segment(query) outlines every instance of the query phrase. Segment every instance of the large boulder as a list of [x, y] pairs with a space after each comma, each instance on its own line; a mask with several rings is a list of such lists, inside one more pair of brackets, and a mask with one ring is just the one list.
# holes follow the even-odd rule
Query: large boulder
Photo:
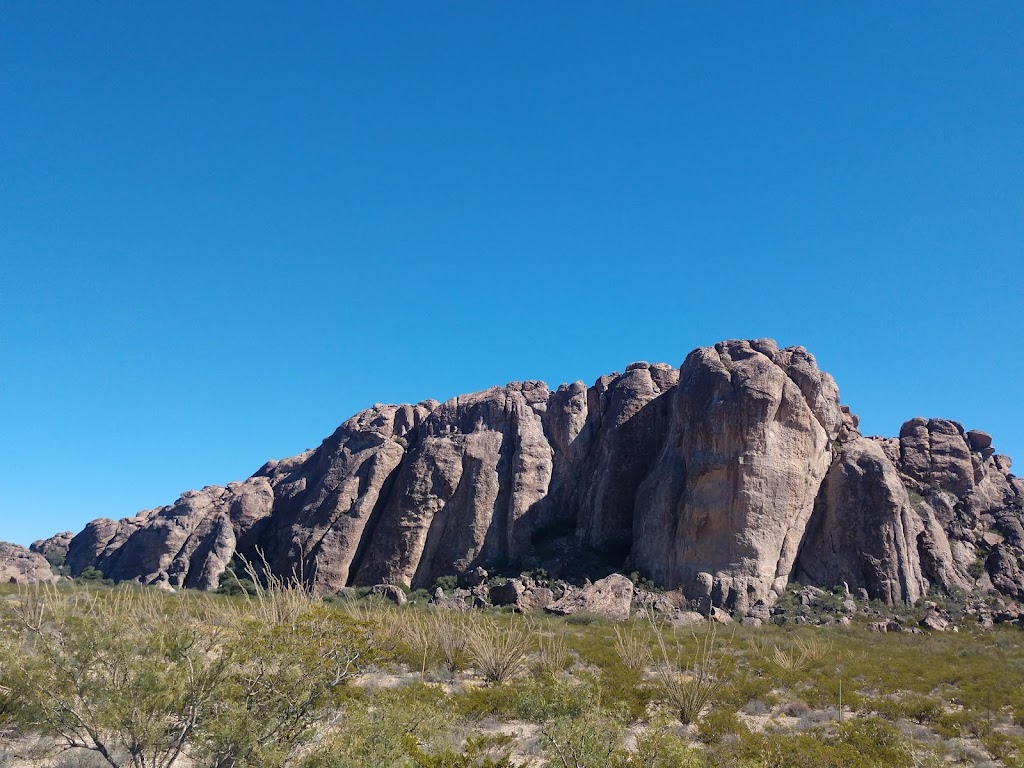
[[45, 583], [56, 581], [57, 577], [53, 572], [49, 563], [42, 555], [15, 544], [0, 541], [0, 584], [22, 584]]
[[545, 610], [558, 615], [570, 615], [580, 613], [596, 615], [615, 620], [625, 620], [629, 618], [634, 588], [632, 582], [622, 574], [614, 574], [579, 589], [573, 590], [557, 601], [547, 606]]

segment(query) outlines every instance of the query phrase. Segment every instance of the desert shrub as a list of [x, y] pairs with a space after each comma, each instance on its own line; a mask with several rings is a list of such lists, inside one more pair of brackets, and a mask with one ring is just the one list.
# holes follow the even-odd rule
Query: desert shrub
[[[750, 702], [759, 702], [765, 710], [778, 703], [778, 696], [774, 691], [774, 684], [771, 678], [747, 672], [743, 674], [734, 674], [719, 690], [716, 697], [718, 704], [724, 708], [729, 708], [736, 710], [747, 707]], [[758, 714], [752, 711], [747, 714]]]
[[524, 669], [526, 662], [526, 655], [532, 640], [527, 626], [520, 622], [511, 622], [507, 629], [492, 621], [483, 621], [471, 627], [467, 635], [466, 649], [469, 657], [480, 676], [489, 684], [499, 684], [507, 681]]
[[546, 723], [541, 731], [544, 750], [550, 765], [559, 768], [613, 768], [618, 758], [622, 756], [622, 741], [624, 733], [624, 725], [621, 718], [599, 709], [591, 709], [579, 717], [559, 717]]
[[436, 688], [420, 683], [413, 683], [398, 689], [382, 689], [368, 692], [365, 699], [348, 701], [339, 709], [335, 724], [320, 743], [299, 762], [300, 768], [365, 768], [369, 766], [396, 768], [414, 765], [408, 749], [410, 742], [428, 750], [450, 745], [446, 743], [451, 722], [451, 714], [445, 705], [443, 694]]
[[115, 582], [111, 579], [105, 578], [102, 571], [92, 566], [89, 566], [81, 572], [75, 580], [78, 584], [91, 585], [114, 586]]
[[398, 625], [402, 641], [400, 648], [399, 660], [406, 662], [412, 668], [417, 670], [422, 678], [438, 657], [439, 647], [435, 626], [431, 616], [415, 611], [405, 611], [404, 620]]
[[1005, 764], [1012, 764], [1021, 765], [1024, 757], [1024, 738], [1007, 734], [1002, 732], [993, 732], [984, 737], [981, 741], [986, 750], [995, 758]]
[[433, 590], [440, 588], [446, 592], [450, 592], [456, 589], [458, 585], [458, 580], [457, 576], [449, 574], [438, 577], [435, 581], [433, 586]]
[[655, 695], [655, 691], [644, 679], [641, 672], [621, 666], [610, 666], [602, 669], [597, 677], [601, 702], [610, 707], [620, 706], [632, 721], [645, 718], [650, 703]]
[[789, 648], [782, 648], [777, 645], [773, 647], [772, 660], [779, 669], [786, 672], [800, 671], [812, 663], [819, 662], [832, 652], [832, 643], [817, 637], [796, 636]]
[[913, 765], [913, 755], [908, 742], [895, 727], [876, 718], [866, 718], [803, 732], [750, 733], [742, 734], [737, 740], [720, 742], [713, 751], [706, 753], [712, 766], [756, 765], [760, 768], [904, 768]]
[[500, 686], [474, 687], [468, 688], [452, 697], [452, 706], [459, 715], [475, 720], [490, 716], [507, 720], [522, 720], [541, 723], [560, 715], [580, 717], [598, 701], [598, 692], [592, 682], [545, 676], [536, 678], [519, 678]]
[[750, 699], [742, 708], [743, 713], [749, 716], [759, 716], [768, 714], [772, 709], [766, 702], [759, 699]]
[[788, 702], [782, 707], [782, 713], [790, 717], [803, 717], [811, 711], [811, 707], [803, 700], [796, 699]]
[[571, 658], [569, 650], [564, 636], [560, 633], [545, 632], [537, 629], [535, 631], [538, 649], [536, 660], [536, 667], [539, 672], [546, 674], [556, 674], [566, 669], [569, 665]]
[[223, 648], [231, 662], [225, 682], [217, 691], [217, 707], [212, 716], [207, 718], [198, 734], [197, 752], [211, 768], [220, 766], [266, 768], [283, 765], [312, 739], [323, 715], [341, 704], [349, 695], [347, 684], [363, 664], [373, 659], [364, 630], [341, 613], [321, 606], [286, 623], [271, 625], [254, 618], [247, 618], [241, 622], [237, 632]]
[[909, 693], [898, 696], [869, 701], [867, 705], [878, 714], [888, 719], [908, 719], [920, 724], [935, 721], [944, 711], [942, 702], [932, 697], [914, 693]]
[[404, 741], [405, 751], [411, 759], [411, 764], [419, 768], [513, 768], [514, 764], [510, 760], [507, 738], [479, 737], [470, 737], [461, 749], [444, 747], [435, 751], [429, 751], [421, 746], [411, 737], [406, 737]]
[[621, 629], [616, 625], [615, 630], [616, 640], [614, 646], [615, 651], [622, 666], [629, 670], [642, 673], [653, 661], [650, 647], [647, 641], [634, 629]]
[[256, 583], [245, 573], [245, 565], [243, 560], [236, 556], [232, 558], [225, 569], [218, 578], [218, 586], [215, 591], [218, 594], [233, 596], [245, 594], [252, 595], [257, 595]]
[[737, 735], [748, 731], [745, 725], [741, 722], [733, 711], [720, 709], [716, 709], [703, 716], [697, 726], [697, 739], [706, 744], [716, 744], [729, 735]]
[[592, 624], [600, 622], [602, 619], [597, 615], [585, 612], [579, 612], [568, 615], [565, 619], [565, 622], [570, 625], [577, 626], [588, 626]]
[[88, 750], [114, 767], [127, 763], [137, 768], [163, 768], [174, 764], [215, 710], [230, 666], [230, 655], [222, 650], [222, 631], [192, 614], [185, 600], [165, 597], [155, 591], [123, 588], [101, 592], [80, 590], [69, 595], [48, 586], [23, 591], [11, 613], [0, 662], [1, 687], [17, 693], [6, 702], [18, 724], [60, 741], [67, 749]]
[[439, 657], [444, 667], [449, 673], [454, 674], [463, 668], [467, 658], [467, 646], [468, 626], [467, 621], [457, 614], [436, 612], [431, 615], [430, 624]]
[[665, 720], [655, 720], [637, 738], [635, 752], [617, 755], [612, 763], [617, 768], [699, 768], [705, 764], [702, 753], [686, 744], [680, 737], [674, 734]]
[[673, 633], [670, 637], [668, 630], [652, 622], [659, 652], [657, 672], [661, 697], [683, 724], [694, 722], [705, 708], [713, 702], [717, 693], [728, 681], [733, 669], [733, 659], [716, 646], [717, 622], [708, 621], [702, 638], [694, 636], [695, 648], [689, 654]]

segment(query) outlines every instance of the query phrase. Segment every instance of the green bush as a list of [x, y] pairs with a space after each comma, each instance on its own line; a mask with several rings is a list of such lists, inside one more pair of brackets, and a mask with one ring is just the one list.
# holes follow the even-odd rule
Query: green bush
[[578, 717], [561, 716], [546, 723], [541, 731], [542, 741], [549, 765], [559, 768], [614, 768], [623, 756], [622, 744], [624, 725], [621, 718], [599, 709], [591, 709]]
[[458, 585], [458, 578], [454, 575], [445, 575], [437, 578], [434, 583], [432, 592], [439, 588], [446, 592], [450, 592], [456, 589]]
[[728, 735], [739, 735], [748, 731], [747, 727], [740, 721], [735, 712], [728, 710], [716, 709], [703, 716], [697, 726], [697, 739], [706, 744], [716, 744]]

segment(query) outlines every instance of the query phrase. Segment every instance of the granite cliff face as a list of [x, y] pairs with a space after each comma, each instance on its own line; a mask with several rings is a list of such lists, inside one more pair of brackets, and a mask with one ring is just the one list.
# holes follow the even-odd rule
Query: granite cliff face
[[840, 404], [836, 383], [802, 347], [779, 349], [771, 340], [731, 341], [692, 351], [680, 368], [635, 362], [623, 373], [549, 389], [543, 382], [518, 382], [441, 402], [374, 406], [348, 420], [316, 450], [266, 465], [246, 481], [184, 494], [176, 503], [120, 520], [95, 520], [74, 538], [37, 542], [38, 551], [63, 553], [72, 574], [94, 565], [108, 577], [172, 587], [213, 588], [236, 553], [253, 560], [260, 551], [274, 572], [300, 575], [323, 594], [348, 586], [398, 582], [427, 588], [441, 575], [541, 566], [553, 571], [609, 567], [643, 572], [664, 586], [680, 589], [695, 607], [717, 606], [740, 612], [772, 602], [791, 579], [826, 587], [845, 582], [887, 602], [914, 601], [934, 585], [941, 589], [982, 587], [1024, 599], [1024, 484], [1009, 473], [1010, 459], [994, 454], [989, 435], [943, 420], [912, 419], [893, 439], [865, 438], [857, 431], [857, 418]]

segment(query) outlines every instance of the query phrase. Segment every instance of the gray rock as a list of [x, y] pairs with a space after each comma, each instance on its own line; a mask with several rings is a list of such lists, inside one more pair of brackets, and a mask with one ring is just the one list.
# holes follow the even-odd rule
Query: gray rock
[[934, 607], [927, 611], [926, 615], [920, 622], [920, 626], [930, 630], [943, 632], [949, 630], [951, 623], [949, 616], [937, 611]]
[[46, 583], [57, 581], [57, 577], [53, 572], [49, 562], [39, 553], [33, 552], [18, 545], [6, 542], [0, 542], [0, 584], [23, 584]]
[[404, 591], [400, 587], [390, 584], [379, 584], [372, 587], [372, 594], [382, 597], [400, 606], [407, 604], [407, 598]]
[[493, 586], [489, 589], [489, 599], [492, 604], [498, 606], [513, 606], [517, 605], [525, 589], [524, 585], [517, 579], [511, 579], [499, 585]]
[[916, 601], [926, 590], [917, 550], [917, 538], [923, 527], [911, 504], [897, 471], [878, 444], [868, 439], [860, 438], [846, 444], [841, 455], [830, 468], [820, 489], [811, 522], [807, 529], [795, 570], [798, 580], [823, 585], [848, 584], [888, 603]]
[[[994, 452], [989, 435], [943, 419], [911, 419], [896, 438], [861, 438], [857, 416], [839, 404], [837, 386], [805, 349], [762, 340], [724, 342], [692, 351], [679, 370], [663, 364], [634, 363], [623, 373], [600, 377], [590, 388], [579, 381], [550, 390], [540, 381], [517, 382], [440, 402], [373, 406], [347, 420], [315, 450], [267, 464], [247, 481], [183, 494], [176, 503], [119, 520], [96, 519], [70, 541], [62, 535], [37, 543], [40, 552], [64, 554], [73, 575], [95, 566], [111, 578], [170, 587], [212, 589], [232, 558], [243, 557], [287, 578], [295, 573], [321, 594], [334, 594], [348, 586], [389, 583], [429, 589], [440, 576], [453, 575], [478, 588], [496, 567], [547, 568], [555, 578], [578, 576], [569, 569], [582, 549], [604, 566], [644, 572], [689, 606], [764, 619], [752, 606], [771, 606], [794, 574], [828, 588], [846, 580], [854, 594], [895, 602], [912, 600], [926, 589], [993, 589], [1011, 600], [1024, 600], [1024, 482], [1010, 474], [1010, 459]], [[548, 596], [523, 580], [517, 609], [535, 610]], [[471, 598], [484, 605], [488, 592], [480, 589]], [[555, 592], [556, 604], [573, 597]]]
[[613, 574], [590, 585], [567, 594], [562, 598], [546, 607], [547, 611], [560, 615], [570, 615], [578, 613], [585, 613], [597, 615], [616, 620], [625, 620], [629, 618], [633, 594], [633, 583], [627, 578], [619, 574]]
[[48, 561], [55, 562], [63, 562], [66, 558], [69, 546], [75, 534], [70, 531], [65, 531], [57, 534], [47, 539], [34, 541], [29, 547], [30, 551], [43, 555]]
[[992, 436], [989, 434], [980, 430], [971, 430], [966, 433], [967, 440], [970, 446], [973, 451], [980, 452], [992, 446]]

